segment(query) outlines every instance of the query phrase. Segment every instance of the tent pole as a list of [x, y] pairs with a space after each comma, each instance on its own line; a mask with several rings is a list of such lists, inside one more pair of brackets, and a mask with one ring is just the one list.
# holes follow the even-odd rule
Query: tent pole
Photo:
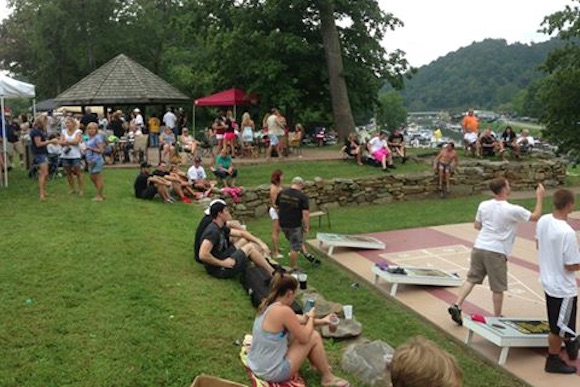
[[0, 112], [2, 120], [2, 129], [3, 151], [3, 164], [4, 186], [8, 188], [8, 181], [7, 158], [7, 146], [6, 129], [6, 125], [5, 121], [6, 119], [5, 115], [4, 96], [0, 96], [0, 106], [1, 108]]
[[195, 110], [195, 100], [193, 104], [192, 115], [192, 125], [193, 125], [192, 129], [194, 140], [196, 137], [196, 133]]
[[36, 117], [36, 100], [37, 99], [33, 98], [33, 117]]

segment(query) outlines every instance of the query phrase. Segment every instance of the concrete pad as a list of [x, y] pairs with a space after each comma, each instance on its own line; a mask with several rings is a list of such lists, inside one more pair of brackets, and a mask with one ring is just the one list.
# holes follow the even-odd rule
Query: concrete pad
[[[471, 247], [477, 235], [472, 223], [466, 223], [423, 228], [367, 234], [384, 242], [387, 247], [383, 250], [361, 250], [342, 248], [336, 248], [331, 259], [361, 277], [372, 285], [374, 281], [374, 276], [371, 270], [375, 263], [383, 262], [403, 266], [411, 266], [432, 267], [455, 272], [464, 278], [469, 267]], [[535, 223], [520, 225], [512, 253], [508, 258], [508, 272], [509, 290], [505, 293], [503, 312], [506, 317], [537, 317], [547, 319], [545, 310], [544, 295], [538, 276], [538, 268], [534, 236], [535, 232]], [[446, 308], [457, 298], [458, 289], [450, 287], [437, 287], [406, 285], [401, 284], [397, 289], [396, 298], [459, 340], [464, 341], [468, 332], [467, 328], [455, 325], [451, 320]], [[558, 375], [548, 374], [543, 371], [547, 350], [547, 341], [546, 348], [511, 348], [506, 363], [502, 366], [532, 386], [549, 387], [580, 385], [580, 372], [576, 375]], [[492, 299], [488, 284], [485, 280], [481, 286], [476, 286], [463, 305], [463, 315], [479, 314], [490, 317], [493, 313]], [[497, 363], [501, 349], [494, 344], [478, 335], [474, 335], [471, 347], [481, 353], [492, 361]], [[580, 211], [570, 215], [570, 223], [576, 230], [580, 229]], [[390, 284], [380, 280], [375, 286], [388, 298]], [[318, 248], [317, 240], [312, 240], [308, 243], [314, 248]], [[580, 369], [580, 359], [573, 363]]]

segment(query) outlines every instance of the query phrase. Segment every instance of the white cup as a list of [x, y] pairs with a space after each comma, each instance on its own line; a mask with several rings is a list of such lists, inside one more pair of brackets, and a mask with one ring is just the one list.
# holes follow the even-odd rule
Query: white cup
[[349, 320], [352, 319], [353, 315], [353, 306], [351, 305], [343, 305], [343, 311], [345, 319]]

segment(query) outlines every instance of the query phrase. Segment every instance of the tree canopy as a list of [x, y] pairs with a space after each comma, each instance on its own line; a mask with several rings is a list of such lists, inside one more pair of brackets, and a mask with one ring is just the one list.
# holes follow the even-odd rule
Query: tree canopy
[[[541, 68], [546, 71], [547, 75], [537, 86], [533, 93], [530, 93], [529, 101], [538, 101], [541, 106], [540, 120], [547, 128], [543, 134], [564, 151], [573, 150], [580, 151], [580, 138], [579, 134], [580, 122], [580, 48], [578, 44], [580, 36], [580, 9], [577, 4], [573, 6], [567, 5], [564, 10], [557, 12], [546, 17], [542, 25], [544, 33], [555, 34], [564, 41], [565, 45], [552, 51]], [[573, 3], [580, 3], [580, 0], [574, 0]]]
[[323, 38], [322, 17], [330, 11], [332, 22], [330, 32], [334, 31], [343, 65], [337, 76], [345, 81], [347, 102], [352, 108], [352, 115], [362, 120], [367, 120], [377, 100], [377, 90], [385, 79], [395, 86], [400, 87], [409, 68], [402, 51], [388, 52], [379, 44], [387, 31], [403, 25], [401, 21], [380, 9], [377, 1], [333, 0], [94, 0], [8, 0], [12, 13], [0, 26], [0, 66], [36, 84], [40, 97], [53, 97], [119, 53], [124, 53], [194, 98], [232, 87], [240, 87], [260, 95], [262, 110], [275, 106], [281, 107], [291, 119], [312, 123], [331, 124], [331, 97], [330, 70], [338, 62], [334, 60], [328, 61], [329, 46]]

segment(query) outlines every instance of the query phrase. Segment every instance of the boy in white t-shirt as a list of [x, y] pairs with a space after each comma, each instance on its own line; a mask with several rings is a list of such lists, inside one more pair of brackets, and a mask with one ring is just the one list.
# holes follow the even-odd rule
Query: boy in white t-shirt
[[507, 257], [511, 252], [515, 240], [518, 223], [529, 221], [537, 221], [542, 214], [542, 201], [545, 191], [543, 185], [539, 184], [536, 190], [536, 203], [533, 213], [518, 205], [511, 204], [507, 200], [511, 191], [509, 181], [503, 177], [493, 179], [490, 183], [490, 189], [494, 194], [494, 198], [480, 203], [474, 224], [474, 228], [480, 231], [472, 249], [470, 265], [466, 280], [461, 289], [455, 304], [447, 308], [452, 320], [462, 326], [462, 305], [465, 299], [471, 292], [476, 284], [481, 284], [487, 275], [492, 293], [492, 298], [494, 310], [494, 316], [501, 316], [503, 303], [503, 295], [507, 288]]
[[575, 272], [580, 270], [580, 255], [575, 232], [567, 222], [567, 216], [574, 210], [575, 196], [570, 190], [560, 189], [554, 193], [553, 199], [554, 205], [554, 213], [543, 215], [537, 223], [536, 232], [540, 278], [545, 294], [548, 317], [550, 327], [548, 355], [545, 365], [545, 371], [551, 373], [576, 374], [576, 367], [566, 364], [559, 355], [562, 344], [564, 342], [568, 358], [573, 361], [577, 359], [580, 343], [575, 332], [576, 328], [577, 291]]
[[187, 172], [188, 180], [193, 186], [195, 188], [199, 190], [207, 190], [204, 195], [207, 196], [209, 192], [217, 183], [207, 180], [207, 176], [204, 168], [201, 164], [202, 160], [198, 155], [194, 160], [194, 164], [189, 168]]

